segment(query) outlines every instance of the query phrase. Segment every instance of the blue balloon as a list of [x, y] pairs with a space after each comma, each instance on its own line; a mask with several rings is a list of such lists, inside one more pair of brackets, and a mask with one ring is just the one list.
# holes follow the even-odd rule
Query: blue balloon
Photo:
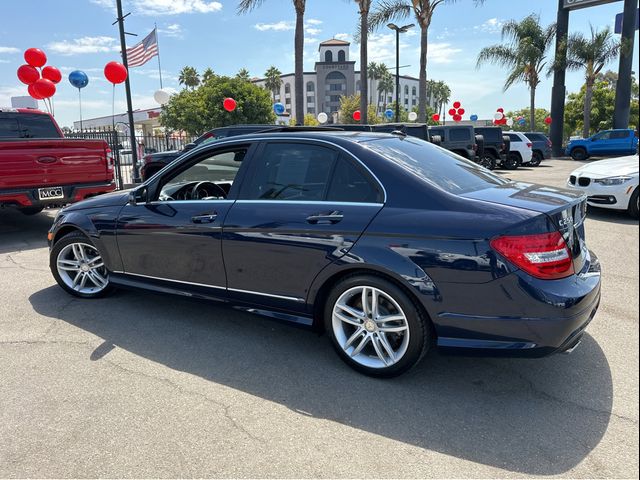
[[387, 119], [392, 119], [394, 117], [394, 113], [392, 109], [388, 109], [384, 111], [386, 112], [384, 113]]
[[526, 120], [525, 119], [521, 119], [518, 121], [519, 125], [524, 126], [526, 124]]
[[478, 119], [478, 115], [474, 114], [470, 116], [470, 120], [473, 121], [477, 121]]
[[71, 85], [79, 89], [86, 87], [89, 82], [89, 78], [85, 72], [79, 70], [75, 70], [70, 73], [68, 78]]
[[273, 109], [276, 114], [278, 115], [282, 115], [285, 111], [285, 106], [281, 103], [278, 102], [273, 105]]

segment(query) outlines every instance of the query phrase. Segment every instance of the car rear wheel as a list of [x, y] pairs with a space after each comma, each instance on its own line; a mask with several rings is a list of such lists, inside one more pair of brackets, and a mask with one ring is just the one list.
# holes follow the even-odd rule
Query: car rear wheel
[[521, 159], [519, 154], [515, 152], [510, 152], [505, 159], [502, 164], [502, 167], [509, 170], [516, 170], [519, 166], [521, 163]]
[[541, 163], [543, 158], [541, 153], [537, 151], [534, 151], [532, 155], [532, 159], [529, 163], [530, 166], [535, 167], [539, 166]]
[[571, 152], [571, 156], [573, 160], [578, 161], [582, 161], [587, 159], [588, 157], [586, 150], [584, 148], [578, 147], [579, 148], [574, 148]]
[[640, 187], [636, 188], [631, 197], [628, 208], [628, 213], [633, 217], [637, 219], [639, 218], [639, 212], [640, 208], [639, 201], [639, 191]]
[[84, 298], [95, 298], [103, 296], [112, 290], [112, 286], [109, 281], [109, 276], [100, 252], [87, 236], [78, 231], [66, 235], [53, 245], [50, 255], [50, 268], [54, 277], [59, 285], [66, 291], [72, 295]]
[[325, 312], [325, 324], [331, 336], [333, 345], [341, 358], [350, 366], [361, 373], [378, 377], [390, 377], [399, 375], [415, 365], [428, 350], [430, 333], [429, 322], [420, 308], [397, 286], [379, 277], [357, 275], [343, 280], [336, 286], [328, 297]]
[[495, 156], [491, 153], [489, 152], [485, 152], [479, 159], [479, 164], [484, 167], [490, 170], [494, 170], [496, 167], [496, 160]]

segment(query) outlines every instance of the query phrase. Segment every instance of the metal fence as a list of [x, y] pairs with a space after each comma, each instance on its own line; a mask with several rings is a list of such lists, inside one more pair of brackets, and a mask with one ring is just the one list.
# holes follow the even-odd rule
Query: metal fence
[[110, 129], [90, 129], [65, 133], [65, 138], [73, 138], [105, 140], [111, 149], [113, 158], [116, 184], [118, 189], [126, 188], [134, 183], [133, 160], [132, 148], [136, 149], [138, 156], [138, 169], [144, 164], [144, 155], [172, 150], [181, 150], [187, 144], [194, 141], [197, 137], [175, 133], [169, 133], [162, 135], [136, 135], [132, 145], [130, 132], [123, 132]]

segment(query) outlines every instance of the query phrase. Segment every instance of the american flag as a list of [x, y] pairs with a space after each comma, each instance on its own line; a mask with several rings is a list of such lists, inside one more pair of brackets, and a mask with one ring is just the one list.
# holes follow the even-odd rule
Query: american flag
[[143, 40], [134, 46], [127, 49], [128, 66], [133, 67], [142, 66], [152, 58], [158, 55], [158, 45], [155, 27], [150, 34], [146, 36]]

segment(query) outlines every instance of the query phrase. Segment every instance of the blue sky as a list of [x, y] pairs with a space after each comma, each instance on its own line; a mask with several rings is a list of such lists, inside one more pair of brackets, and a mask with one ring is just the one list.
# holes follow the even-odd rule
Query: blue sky
[[[293, 9], [291, 0], [266, 0], [262, 6], [248, 15], [238, 16], [236, 12], [237, 0], [123, 0], [125, 12], [132, 11], [126, 22], [127, 31], [145, 36], [157, 22], [165, 87], [179, 88], [177, 82], [178, 71], [185, 65], [192, 65], [200, 71], [209, 66], [220, 74], [233, 74], [245, 66], [253, 76], [261, 76], [270, 65], [275, 65], [284, 73], [293, 72]], [[10, 96], [26, 94], [26, 87], [17, 80], [15, 71], [23, 63], [22, 52], [29, 47], [41, 47], [48, 55], [48, 64], [62, 69], [63, 79], [54, 98], [56, 117], [61, 125], [71, 125], [78, 117], [77, 91], [67, 81], [68, 72], [77, 69], [85, 70], [91, 81], [83, 91], [83, 112], [85, 118], [111, 114], [111, 86], [103, 77], [102, 70], [107, 61], [118, 60], [119, 47], [117, 26], [110, 25], [114, 20], [113, 0], [22, 0], [18, 2], [3, 2], [0, 29], [0, 105], [10, 105]], [[489, 65], [476, 71], [476, 57], [482, 47], [500, 42], [500, 26], [505, 20], [522, 18], [531, 13], [539, 14], [544, 25], [555, 21], [557, 0], [487, 0], [482, 7], [474, 7], [472, 0], [461, 0], [438, 7], [430, 31], [428, 78], [446, 81], [453, 91], [453, 100], [460, 100], [468, 113], [489, 119], [498, 107], [514, 109], [528, 105], [528, 92], [522, 84], [502, 93], [505, 71]], [[312, 70], [317, 57], [318, 42], [333, 37], [350, 39], [357, 22], [356, 3], [345, 0], [307, 0], [305, 54], [305, 70]], [[154, 59], [144, 66], [131, 69], [134, 108], [154, 108], [153, 94], [159, 87], [157, 63]], [[615, 14], [622, 11], [622, 1], [571, 12], [570, 30], [588, 32], [590, 23], [599, 28], [613, 24]], [[394, 38], [388, 28], [374, 33], [370, 39], [369, 54], [371, 60], [394, 65]], [[415, 32], [403, 37], [400, 64], [410, 64], [402, 73], [418, 76], [419, 35]], [[538, 106], [549, 108], [552, 79], [545, 79], [538, 89]], [[582, 73], [576, 72], [567, 75], [567, 91], [577, 91], [583, 83]], [[124, 109], [124, 86], [116, 88], [116, 111]], [[634, 71], [638, 72], [638, 38], [636, 33]], [[358, 46], [352, 43], [352, 59], [358, 59]], [[128, 36], [128, 46], [138, 41]], [[618, 71], [616, 62], [608, 67]]]

